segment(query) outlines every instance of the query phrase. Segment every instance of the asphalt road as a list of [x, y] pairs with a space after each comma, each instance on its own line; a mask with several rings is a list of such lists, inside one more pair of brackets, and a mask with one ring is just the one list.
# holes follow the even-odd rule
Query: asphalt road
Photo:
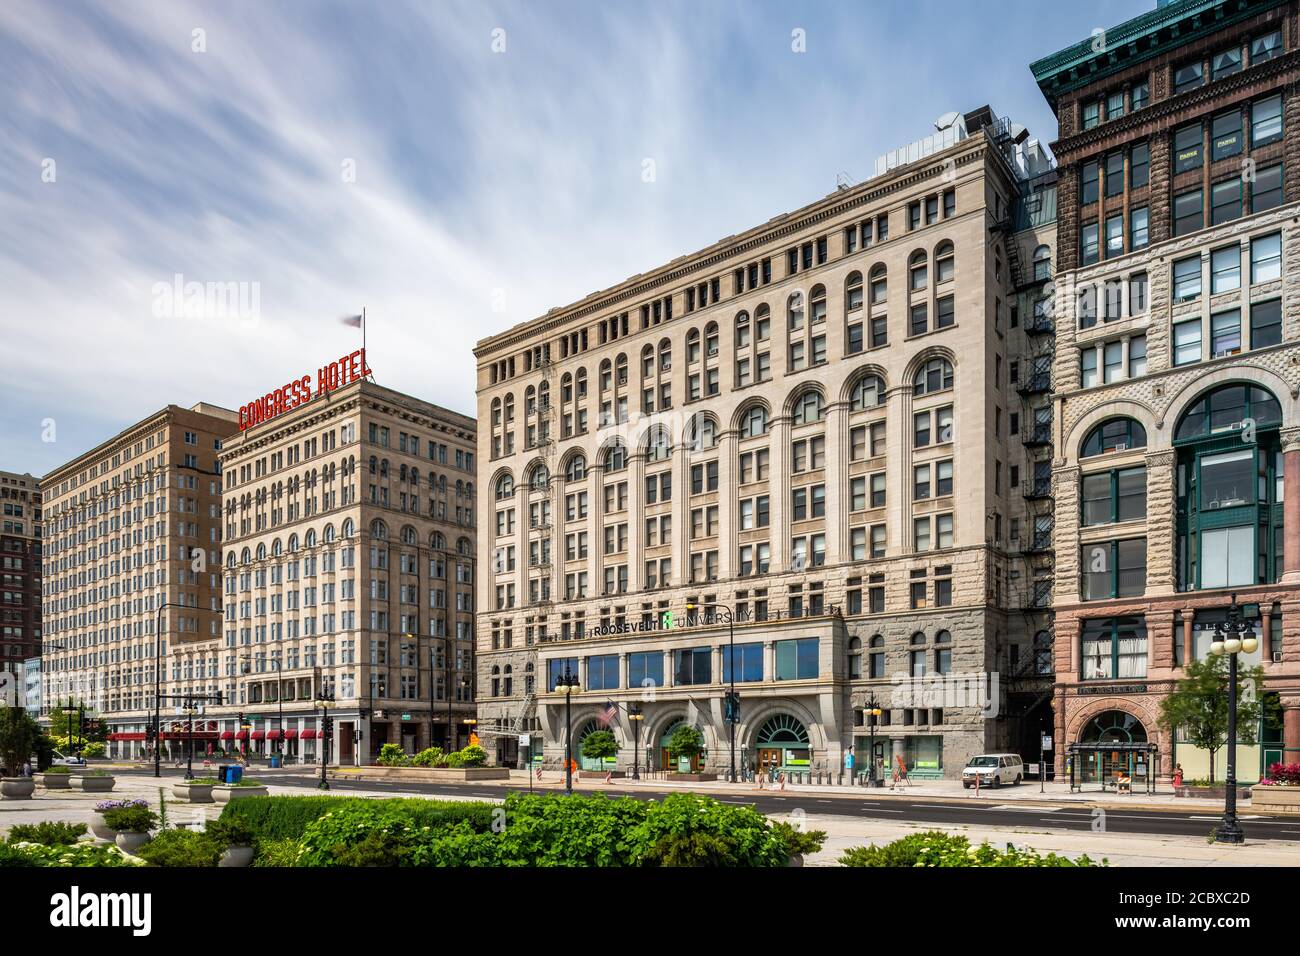
[[[710, 792], [706, 794], [722, 802], [752, 806], [767, 815], [782, 815], [801, 808], [805, 813], [948, 825], [974, 825], [1091, 831], [1097, 811], [1087, 806], [1046, 806], [1023, 803], [1001, 804], [991, 795], [969, 803], [947, 803], [896, 797], [871, 799], [852, 796], [819, 796], [814, 792], [771, 793], [746, 790], [733, 793]], [[1172, 810], [1106, 809], [1104, 826], [1107, 833], [1158, 834], [1206, 839], [1220, 818], [1211, 803], [1200, 813]], [[527, 786], [489, 782], [466, 784], [403, 784], [330, 778], [330, 792], [338, 794], [359, 791], [502, 799], [509, 792], [528, 792]], [[1256, 816], [1246, 813], [1240, 818], [1248, 839], [1300, 841], [1300, 820]], [[276, 771], [257, 767], [252, 774], [260, 781], [317, 793], [318, 778], [300, 770]], [[584, 781], [583, 793], [599, 792], [642, 799], [659, 799], [682, 790], [656, 790], [623, 786], [592, 786], [592, 781]], [[182, 778], [185, 771], [164, 767], [163, 777], [170, 780]], [[115, 772], [133, 776], [151, 776], [153, 771], [133, 768]], [[535, 792], [557, 792], [553, 784]]]

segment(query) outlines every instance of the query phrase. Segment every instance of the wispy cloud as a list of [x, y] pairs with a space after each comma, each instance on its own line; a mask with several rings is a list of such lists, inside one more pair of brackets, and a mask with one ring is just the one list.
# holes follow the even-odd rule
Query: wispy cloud
[[[1114, 0], [1046, 27], [1035, 3], [1008, 3], [1003, 18], [960, 2], [821, 5], [805, 11], [774, 3], [419, 3], [39, 4], [19, 1], [0, 6], [0, 79], [7, 94], [0, 120], [0, 306], [7, 374], [0, 388], [0, 467], [44, 472], [163, 404], [211, 401], [234, 407], [265, 388], [354, 348], [356, 335], [333, 320], [368, 307], [370, 363], [383, 383], [465, 412], [474, 412], [472, 346], [478, 339], [825, 194], [841, 170], [863, 179], [875, 154], [925, 134], [935, 115], [988, 102], [1050, 139], [1049, 115], [1024, 65], [1038, 54], [1141, 11], [1141, 5]], [[258, 284], [259, 319], [156, 316], [154, 287], [178, 274], [198, 282]], [[808, 53], [791, 52], [791, 30], [806, 30]], [[58, 442], [41, 442], [43, 420], [56, 421]], [[643, 181], [645, 160], [654, 162], [654, 182]]]

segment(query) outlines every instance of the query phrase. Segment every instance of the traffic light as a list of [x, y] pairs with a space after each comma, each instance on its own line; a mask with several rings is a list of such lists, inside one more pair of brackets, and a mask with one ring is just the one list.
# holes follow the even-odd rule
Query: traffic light
[[237, 725], [241, 727], [245, 724], [245, 715], [242, 711], [237, 714]]

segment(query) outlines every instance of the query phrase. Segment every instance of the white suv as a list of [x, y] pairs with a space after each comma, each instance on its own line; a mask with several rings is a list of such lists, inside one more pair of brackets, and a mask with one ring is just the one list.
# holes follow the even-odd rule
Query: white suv
[[972, 757], [962, 772], [962, 787], [968, 789], [976, 783], [977, 777], [980, 786], [999, 787], [1002, 783], [1020, 784], [1024, 775], [1023, 759], [1017, 754], [986, 754]]

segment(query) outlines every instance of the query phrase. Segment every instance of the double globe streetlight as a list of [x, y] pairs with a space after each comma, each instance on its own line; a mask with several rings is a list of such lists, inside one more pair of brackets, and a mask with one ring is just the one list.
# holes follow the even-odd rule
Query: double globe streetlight
[[1238, 821], [1236, 810], [1237, 783], [1236, 776], [1237, 707], [1238, 703], [1238, 657], [1240, 653], [1252, 654], [1259, 648], [1252, 623], [1243, 619], [1235, 592], [1225, 620], [1215, 625], [1215, 637], [1210, 646], [1210, 653], [1219, 656], [1227, 654], [1229, 663], [1226, 790], [1223, 820], [1215, 832], [1215, 842], [1237, 844], [1244, 842], [1244, 833]]
[[566, 743], [565, 752], [565, 789], [566, 795], [572, 795], [572, 768], [573, 764], [572, 751], [572, 731], [571, 708], [572, 696], [582, 691], [579, 675], [571, 673], [566, 659], [564, 672], [557, 676], [554, 689], [556, 693], [564, 694], [565, 700]]

